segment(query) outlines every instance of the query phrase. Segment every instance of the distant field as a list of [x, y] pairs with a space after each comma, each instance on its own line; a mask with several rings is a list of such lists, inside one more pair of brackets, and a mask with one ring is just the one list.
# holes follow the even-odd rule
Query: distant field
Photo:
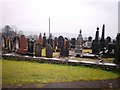
[[14, 85], [20, 85], [30, 83], [38, 83], [37, 86], [40, 87], [44, 84], [51, 82], [67, 82], [83, 80], [100, 80], [111, 79], [118, 78], [120, 75], [117, 73], [112, 72], [110, 71], [106, 71], [99, 69], [95, 69], [83, 66], [70, 66], [64, 65], [48, 64], [44, 64], [36, 62], [19, 61], [3, 60], [2, 61], [2, 80], [3, 84]]

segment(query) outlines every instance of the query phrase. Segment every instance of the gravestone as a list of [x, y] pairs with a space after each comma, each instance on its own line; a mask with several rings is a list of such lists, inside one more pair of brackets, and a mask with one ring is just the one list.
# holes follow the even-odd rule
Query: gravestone
[[19, 49], [20, 45], [20, 40], [18, 36], [16, 36], [15, 41], [15, 48], [16, 50]]
[[58, 39], [58, 47], [60, 51], [60, 56], [64, 56], [64, 40], [63, 36], [59, 36]]
[[35, 48], [35, 56], [37, 57], [41, 57], [42, 47], [43, 46], [39, 43], [36, 43]]
[[11, 49], [12, 46], [11, 45], [11, 40], [8, 36], [8, 51], [11, 51], [12, 47]]
[[77, 43], [75, 47], [75, 53], [82, 53], [83, 47], [83, 40], [81, 32], [82, 33], [81, 29], [77, 39]]
[[88, 38], [89, 43], [90, 42], [92, 41], [92, 37], [90, 35]]
[[69, 40], [66, 38], [65, 37], [64, 44], [64, 56], [67, 57], [69, 56]]
[[105, 41], [105, 46], [108, 47], [108, 44], [111, 43], [111, 37], [109, 36], [108, 35]]
[[93, 40], [92, 45], [92, 53], [95, 54], [99, 54], [99, 45], [100, 47], [99, 43], [100, 45], [99, 40], [99, 28], [97, 26], [96, 37], [95, 35], [95, 40]]
[[12, 52], [13, 50], [13, 39], [9, 38], [9, 52]]
[[20, 46], [20, 41], [18, 36], [15, 36], [13, 39], [13, 51], [16, 52], [17, 52], [17, 48], [18, 50]]
[[120, 65], [120, 33], [118, 33], [116, 39], [116, 43], [115, 56], [115, 62], [114, 60], [115, 63]]
[[5, 50], [6, 44], [6, 38], [3, 34], [2, 36], [2, 50]]
[[46, 57], [46, 47], [44, 47], [43, 49], [42, 47], [41, 55], [42, 57]]
[[53, 56], [53, 50], [51, 45], [49, 44], [47, 44], [46, 47], [46, 57], [48, 58], [52, 58]]
[[5, 50], [8, 51], [9, 49], [9, 39], [10, 38], [6, 37], [5, 42], [6, 43]]
[[58, 44], [58, 40], [56, 36], [54, 39], [54, 51], [58, 50], [57, 49]]
[[45, 32], [43, 38], [42, 44], [44, 48], [45, 47], [47, 43], [46, 36]]
[[17, 53], [22, 54], [27, 54], [27, 47], [26, 49], [27, 45], [27, 41], [24, 35], [21, 35], [20, 40], [20, 47], [17, 51]]
[[48, 39], [48, 45], [49, 43], [52, 47], [53, 49], [53, 42], [52, 35], [51, 33]]
[[104, 39], [105, 35], [105, 25], [103, 23], [102, 33], [100, 41], [100, 51], [103, 51], [104, 53], [105, 49], [105, 37]]
[[86, 47], [83, 48], [91, 49], [92, 45], [92, 41], [86, 41], [85, 44]]
[[42, 44], [42, 36], [40, 32], [39, 39], [39, 43]]
[[28, 39], [28, 53], [29, 55], [33, 55], [34, 47], [34, 39], [32, 38], [33, 39]]
[[71, 48], [75, 48], [76, 39], [75, 38], [71, 38]]
[[83, 40], [82, 36], [81, 32], [82, 33], [81, 29], [77, 39], [77, 45], [82, 45], [83, 44]]
[[110, 53], [114, 51], [115, 49], [115, 44], [113, 43], [109, 43], [107, 47], [108, 52], [106, 53]]

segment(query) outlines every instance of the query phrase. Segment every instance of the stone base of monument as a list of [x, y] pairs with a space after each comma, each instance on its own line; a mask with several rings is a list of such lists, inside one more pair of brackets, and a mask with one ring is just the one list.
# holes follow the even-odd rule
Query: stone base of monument
[[27, 54], [27, 49], [19, 49], [18, 48], [17, 53], [25, 55], [23, 54]]

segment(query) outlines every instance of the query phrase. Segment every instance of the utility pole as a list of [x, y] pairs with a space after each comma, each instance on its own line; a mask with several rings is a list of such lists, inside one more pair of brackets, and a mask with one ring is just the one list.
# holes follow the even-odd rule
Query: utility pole
[[50, 36], [50, 16], [49, 18], [49, 38]]

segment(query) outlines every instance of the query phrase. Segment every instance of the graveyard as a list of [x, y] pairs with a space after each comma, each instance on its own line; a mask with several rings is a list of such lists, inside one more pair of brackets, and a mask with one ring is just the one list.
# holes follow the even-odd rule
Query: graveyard
[[93, 41], [91, 36], [88, 37], [88, 40], [84, 40], [82, 35], [82, 31], [80, 28], [80, 30], [77, 37], [76, 38], [72, 38], [70, 39], [61, 35], [58, 37], [53, 37], [51, 32], [47, 37], [46, 33], [40, 33], [37, 39], [36, 39], [32, 37], [28, 38], [25, 34], [20, 35], [16, 33], [15, 34], [11, 36], [8, 32], [9, 30], [8, 26], [5, 27], [5, 31], [7, 28], [7, 33], [3, 32], [1, 37], [2, 43], [2, 63], [3, 85], [20, 86], [27, 83], [37, 83], [39, 87], [43, 87], [44, 85], [48, 83], [59, 82], [68, 82], [84, 80], [104, 80], [115, 79], [120, 77], [120, 34], [119, 32], [116, 36], [116, 40], [111, 42], [111, 38], [108, 36], [105, 40], [105, 25], [103, 24], [101, 37], [99, 37], [99, 27], [96, 28], [95, 39], [94, 37]]

